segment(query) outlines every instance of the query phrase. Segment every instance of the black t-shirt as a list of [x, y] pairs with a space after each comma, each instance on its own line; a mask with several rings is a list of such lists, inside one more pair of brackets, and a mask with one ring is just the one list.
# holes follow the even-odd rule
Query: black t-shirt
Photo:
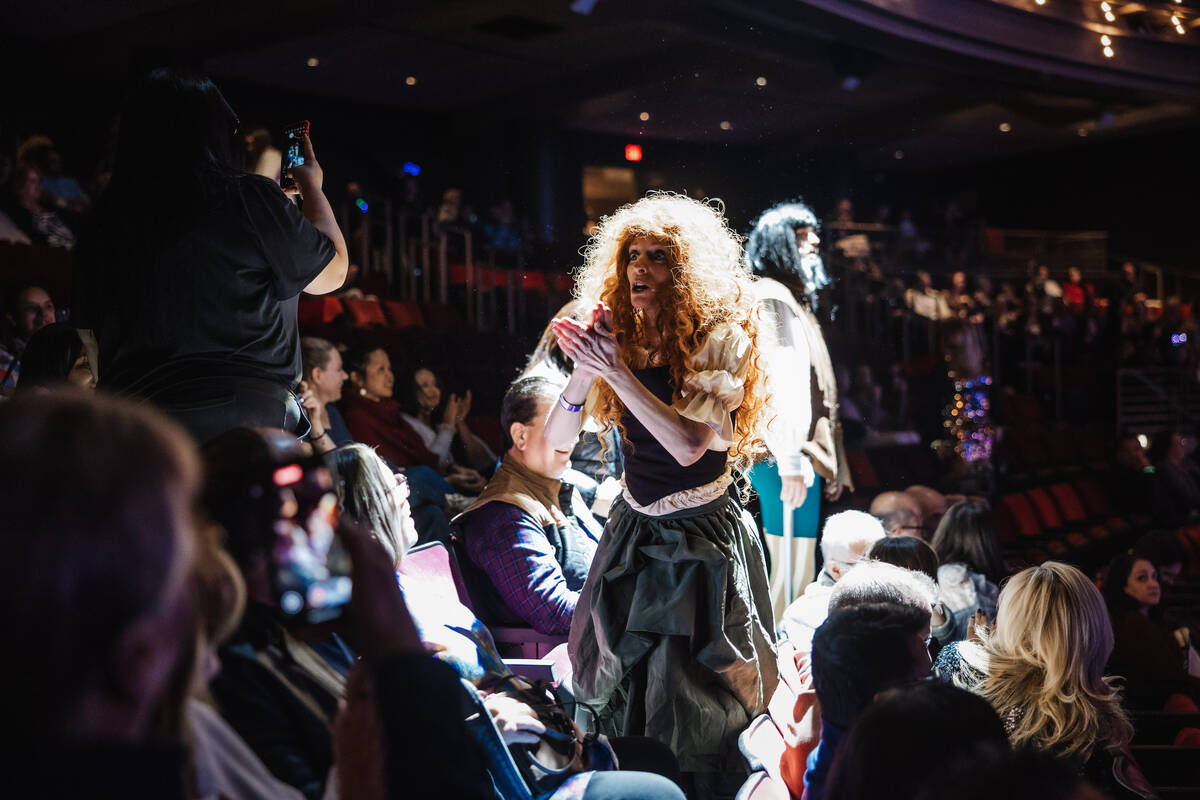
[[[156, 374], [256, 376], [290, 388], [300, 379], [301, 367], [297, 318], [298, 295], [335, 257], [332, 241], [306, 220], [295, 204], [269, 179], [248, 174], [238, 178], [175, 233], [139, 250], [119, 241], [109, 232], [98, 228], [92, 241], [83, 240], [76, 261], [75, 323], [95, 330], [100, 344], [101, 383], [120, 390], [154, 383]], [[128, 253], [134, 253], [147, 267], [136, 293], [123, 288], [115, 273]]]
[[[639, 505], [647, 506], [675, 492], [703, 486], [714, 481], [724, 473], [728, 456], [726, 451], [708, 450], [692, 465], [682, 466], [634, 416], [626, 411], [622, 418], [625, 434], [623, 449], [626, 487]], [[636, 378], [661, 401], [669, 405], [674, 400], [669, 365], [632, 371]]]

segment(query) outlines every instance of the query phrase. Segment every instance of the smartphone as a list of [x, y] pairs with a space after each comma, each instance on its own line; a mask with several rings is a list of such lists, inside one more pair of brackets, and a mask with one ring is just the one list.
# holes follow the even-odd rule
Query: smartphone
[[275, 593], [279, 610], [287, 622], [304, 623], [320, 623], [335, 619], [341, 615], [351, 596], [351, 561], [336, 533], [339, 517], [339, 508], [329, 473], [318, 460], [307, 460], [281, 466], [274, 470], [271, 483], [277, 495], [278, 508], [272, 554]]
[[289, 173], [290, 167], [303, 165], [305, 162], [303, 140], [310, 132], [310, 122], [305, 120], [293, 124], [284, 128], [282, 137], [283, 149], [280, 182], [281, 189], [293, 191], [296, 187], [296, 183]]

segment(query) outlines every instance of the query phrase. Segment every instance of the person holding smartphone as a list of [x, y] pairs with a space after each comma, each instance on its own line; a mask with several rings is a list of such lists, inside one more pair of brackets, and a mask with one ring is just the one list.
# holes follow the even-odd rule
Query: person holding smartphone
[[121, 118], [116, 164], [111, 184], [98, 201], [89, 228], [83, 233], [75, 261], [74, 308], [76, 325], [92, 333], [99, 344], [100, 387], [149, 400], [175, 418], [201, 443], [238, 426], [268, 426], [303, 434], [308, 427], [293, 391], [302, 371], [296, 307], [300, 293], [327, 294], [343, 285], [348, 267], [346, 246], [322, 187], [323, 173], [307, 134], [303, 138], [304, 162], [288, 171], [303, 202], [302, 210], [270, 179], [240, 172], [237, 117], [216, 86], [207, 78], [161, 69], [152, 72], [131, 91]]

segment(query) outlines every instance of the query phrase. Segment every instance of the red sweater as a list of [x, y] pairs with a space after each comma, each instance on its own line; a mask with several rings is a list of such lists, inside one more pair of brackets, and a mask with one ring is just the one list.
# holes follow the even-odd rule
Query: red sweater
[[399, 403], [389, 398], [373, 401], [350, 391], [342, 397], [341, 409], [346, 425], [355, 441], [376, 447], [379, 455], [400, 469], [424, 465], [440, 472], [439, 458], [428, 449], [419, 435], [402, 417]]

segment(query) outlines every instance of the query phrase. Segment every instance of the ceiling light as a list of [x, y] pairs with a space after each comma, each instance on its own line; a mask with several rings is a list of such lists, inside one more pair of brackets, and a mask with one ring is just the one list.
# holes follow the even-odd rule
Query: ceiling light
[[1112, 44], [1110, 37], [1106, 35], [1102, 35], [1100, 39], [1101, 44], [1106, 47]]
[[755, 79], [755, 84], [760, 87], [765, 87], [767, 84], [767, 78], [763, 76], [760, 76]]
[[319, 66], [319, 59], [315, 57], [311, 57], [307, 59], [306, 64], [309, 68], [315, 68]]
[[1011, 132], [1012, 128], [1011, 124], [1007, 122], [1003, 122], [999, 124], [999, 130], [1004, 133]]
[[1108, 58], [1112, 58], [1114, 54], [1113, 48], [1106, 46], [1103, 50], [1104, 56]]
[[721, 130], [728, 131], [732, 129], [732, 125], [730, 121], [725, 120], [720, 122], [719, 126]]
[[1036, 4], [1040, 6], [1041, 6], [1045, 5], [1046, 1], [1047, 0], [1035, 0]]
[[1115, 22], [1116, 18], [1112, 12], [1105, 12], [1105, 17], [1106, 21], [1111, 22]]
[[405, 78], [405, 84], [409, 86], [414, 86], [417, 82], [417, 78], [414, 76], [409, 76]]
[[642, 111], [639, 115], [639, 119], [644, 122], [650, 120], [650, 116], [649, 112]]
[[1111, 10], [1111, 5], [1107, 2], [1103, 2], [1099, 5], [1103, 11], [1107, 12]]

